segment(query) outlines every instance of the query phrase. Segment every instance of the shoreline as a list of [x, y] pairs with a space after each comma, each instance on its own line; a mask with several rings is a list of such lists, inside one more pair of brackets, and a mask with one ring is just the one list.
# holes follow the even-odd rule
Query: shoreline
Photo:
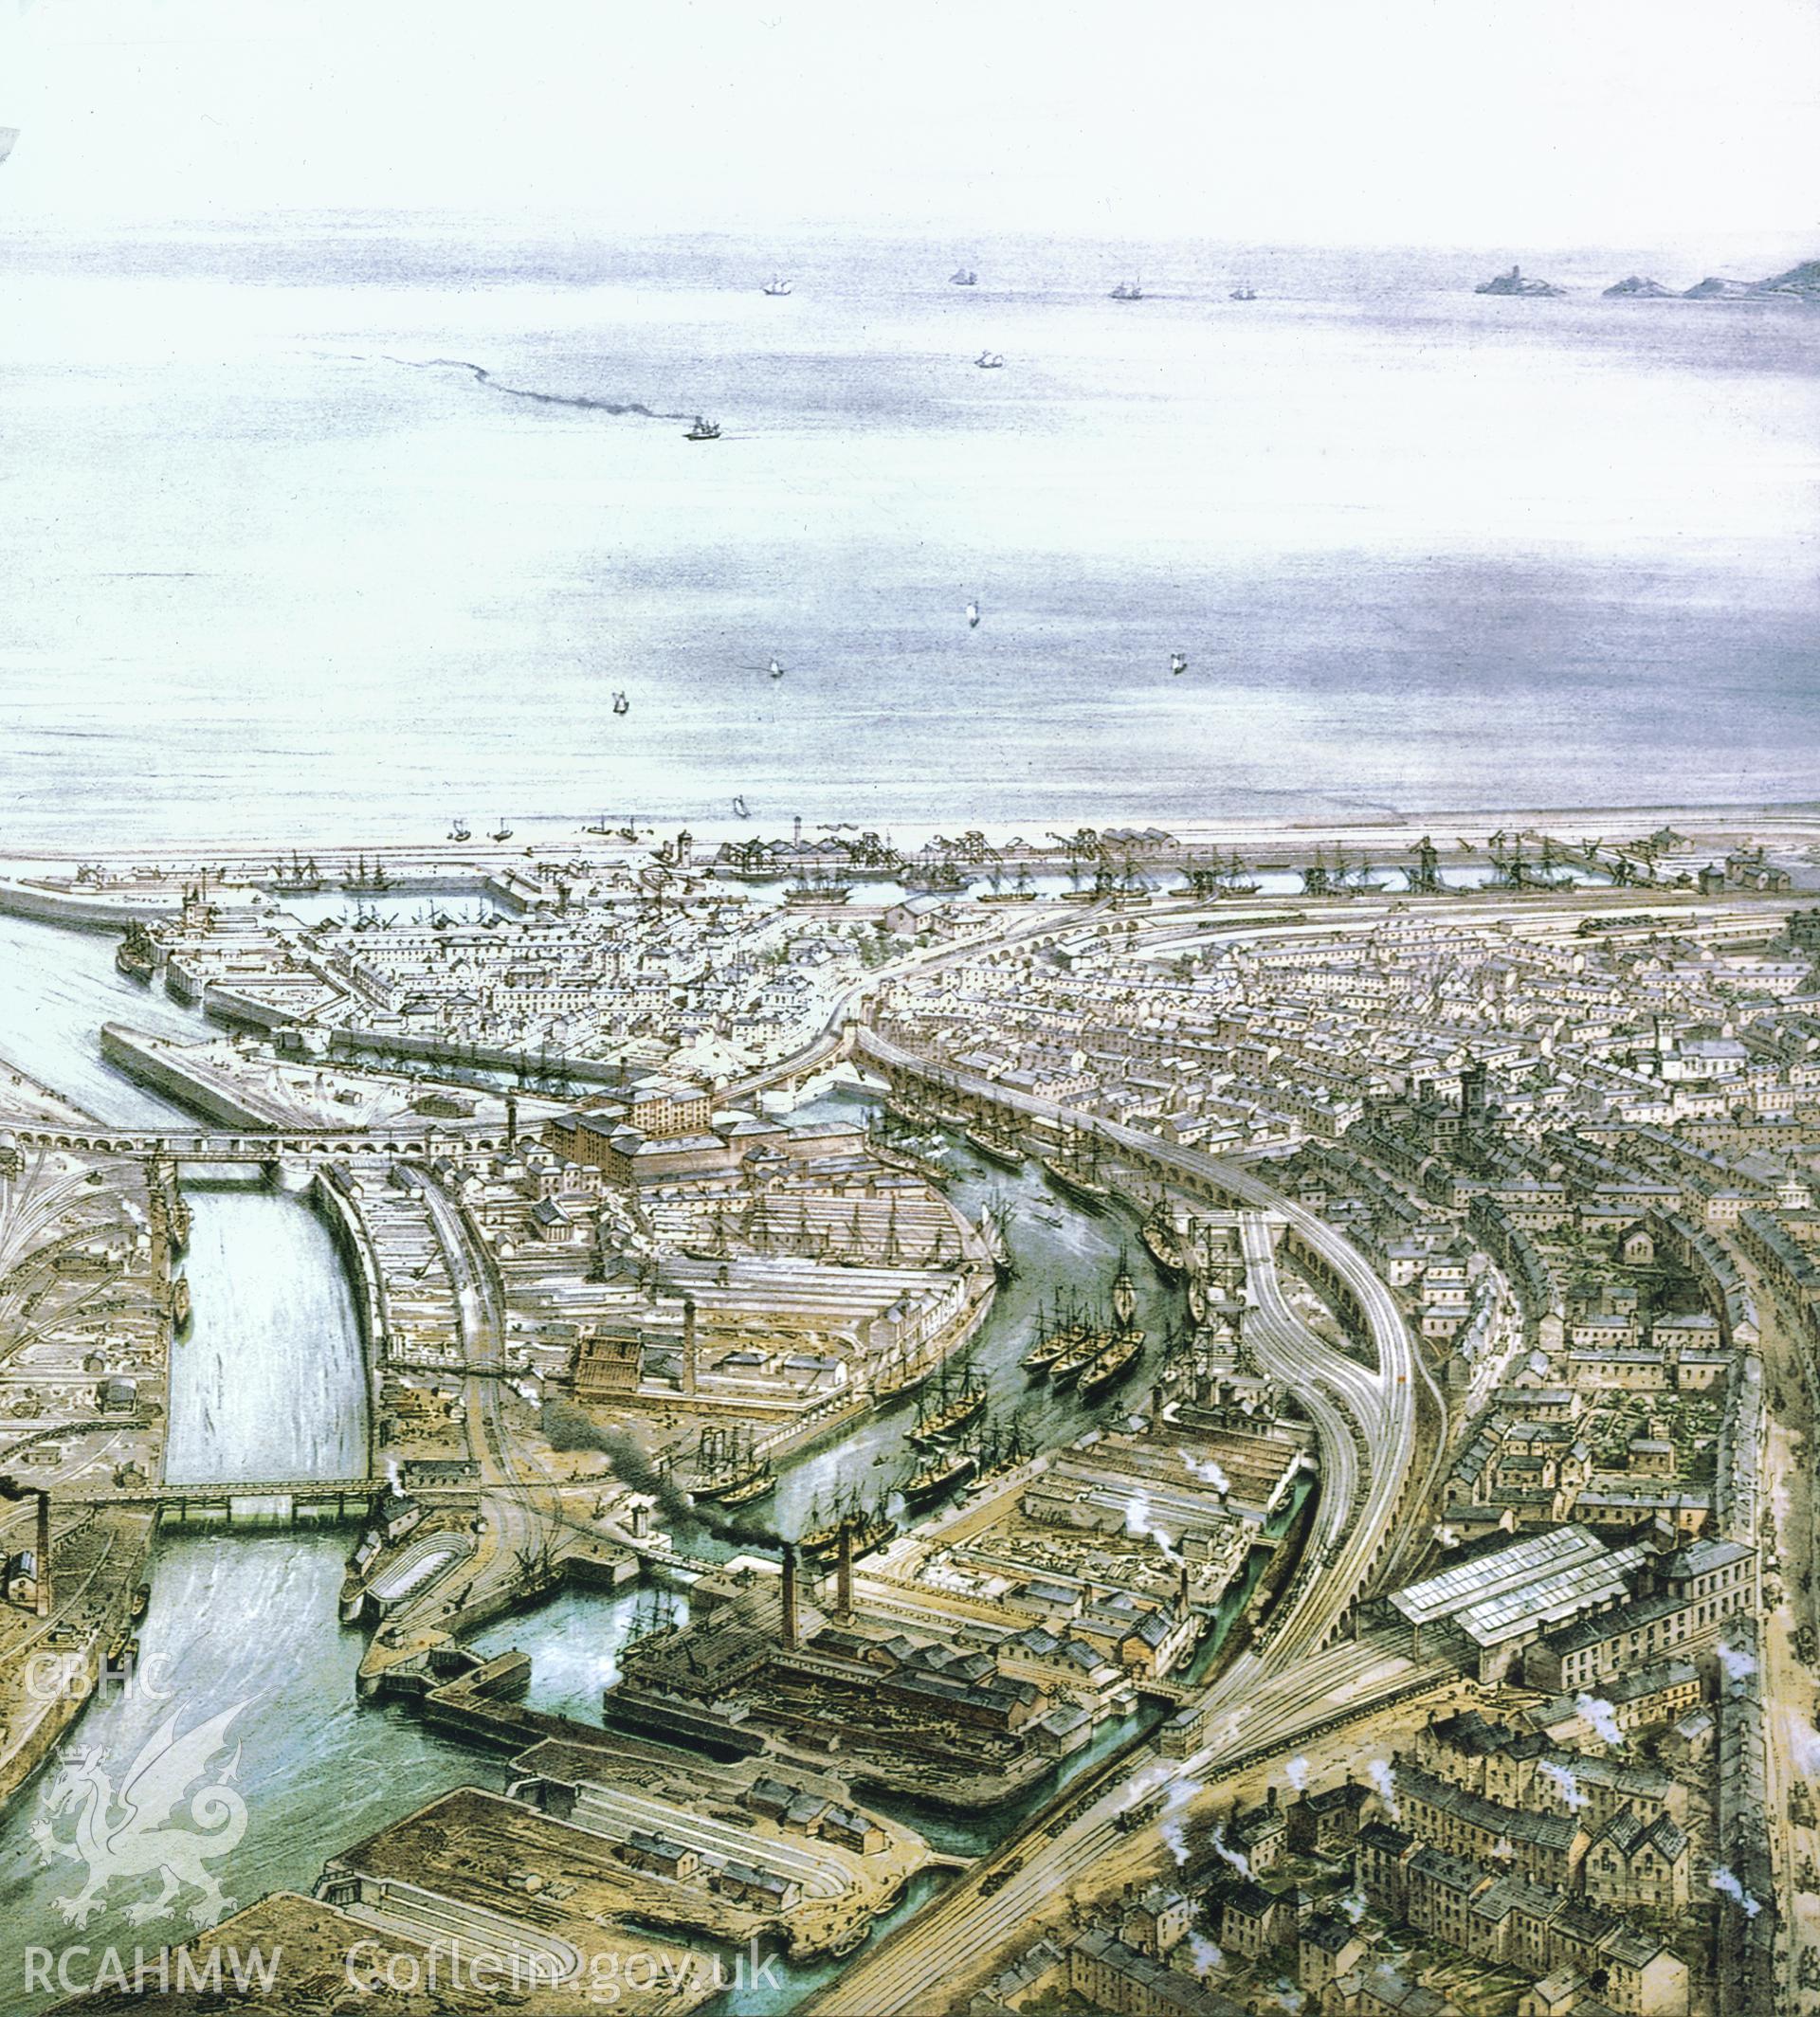
[[[1526, 830], [1542, 823], [1599, 823], [1624, 832], [1645, 833], [1663, 824], [1726, 828], [1756, 824], [1820, 829], [1820, 798], [1696, 802], [1673, 800], [1613, 804], [1386, 807], [1325, 812], [1314, 793], [1307, 810], [1175, 818], [1167, 831], [1185, 845], [1239, 842], [1310, 845], [1326, 837], [1357, 835], [1375, 840], [1406, 833], [1412, 843], [1426, 831], [1499, 827]], [[462, 844], [439, 837], [334, 835], [300, 829], [286, 833], [281, 846], [324, 861], [325, 895], [343, 895], [326, 858], [375, 857], [423, 864], [424, 878], [384, 894], [400, 898], [453, 892], [477, 874], [555, 848], [610, 854], [643, 851], [640, 843], [587, 832], [598, 810], [579, 809], [556, 814], [526, 813], [509, 844], [481, 836]], [[87, 844], [79, 855], [47, 842], [8, 845], [0, 856], [0, 908], [24, 869], [27, 903], [47, 896], [56, 909], [20, 911], [56, 923], [88, 918], [98, 929], [110, 929], [148, 906], [30, 888], [28, 876], [81, 860], [157, 867], [167, 876], [193, 875], [199, 865], [230, 866], [241, 881], [273, 881], [272, 848], [282, 844], [266, 834], [206, 835], [155, 843]], [[747, 820], [700, 819], [700, 808], [637, 813], [639, 834], [687, 825], [700, 849], [787, 832], [795, 815], [762, 815]], [[1073, 813], [1030, 811], [1018, 820], [961, 809], [940, 821], [887, 820], [865, 813], [846, 825], [888, 827], [900, 847], [920, 846], [955, 825], [977, 820], [990, 840]], [[1157, 815], [1097, 809], [1104, 827], [1155, 825]], [[803, 814], [806, 843], [828, 824]]]

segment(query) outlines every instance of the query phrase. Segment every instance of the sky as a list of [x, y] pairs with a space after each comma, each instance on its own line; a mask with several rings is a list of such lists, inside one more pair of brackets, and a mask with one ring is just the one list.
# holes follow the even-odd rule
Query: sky
[[1756, 245], [1820, 234], [1820, 0], [0, 0], [0, 122], [25, 134], [0, 175], [0, 219], [188, 221], [342, 210], [494, 215], [554, 227], [572, 214], [618, 219], [629, 229], [743, 231], [832, 222], [902, 230], [1443, 246]]

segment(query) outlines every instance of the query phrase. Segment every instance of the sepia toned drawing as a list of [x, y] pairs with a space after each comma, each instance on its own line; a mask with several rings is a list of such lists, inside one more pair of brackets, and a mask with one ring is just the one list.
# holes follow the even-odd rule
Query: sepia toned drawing
[[839, 8], [832, 1], [0, 0], [0, 2011], [548, 2017], [1810, 2017], [1820, 2008], [1820, 1630], [1813, 1441], [1820, 1413], [1820, 777], [1816, 776], [1817, 13], [1807, 0], [1379, 0]]

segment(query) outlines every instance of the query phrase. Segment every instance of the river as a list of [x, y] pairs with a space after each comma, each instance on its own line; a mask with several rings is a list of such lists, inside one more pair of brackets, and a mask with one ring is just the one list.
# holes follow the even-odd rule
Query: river
[[[469, 1752], [433, 1736], [403, 1712], [356, 1706], [355, 1681], [363, 1638], [337, 1622], [345, 1534], [213, 1531], [160, 1539], [132, 1681], [101, 1691], [82, 1715], [72, 1741], [96, 1752], [118, 1788], [142, 1748], [173, 1714], [182, 1732], [228, 1708], [238, 1711], [225, 1732], [250, 1818], [242, 1840], [216, 1866], [228, 1895], [244, 1903], [276, 1887], [309, 1890], [327, 1855], [456, 1783], [492, 1776]], [[187, 1262], [195, 1313], [191, 1335], [173, 1350], [169, 1469], [173, 1478], [287, 1478], [363, 1469], [367, 1436], [360, 1345], [350, 1291], [326, 1231], [300, 1199], [240, 1180], [186, 1183], [194, 1221]], [[191, 1119], [100, 1059], [95, 1031], [108, 1018], [173, 1035], [201, 1034], [200, 1018], [115, 972], [112, 936], [78, 935], [7, 917], [0, 919], [0, 1018], [6, 1060], [104, 1118], [125, 1124]], [[66, 1926], [56, 1902], [78, 1890], [82, 1868], [65, 1861], [43, 1867], [30, 1833], [48, 1773], [27, 1786], [0, 1818], [0, 2013], [33, 2011], [59, 1998], [25, 1989], [28, 1948], [155, 1949], [191, 1930], [175, 1917], [133, 1926], [124, 1910], [141, 1887], [123, 1883], [80, 1934]]]
[[[226, 1735], [249, 1819], [243, 1838], [214, 1865], [229, 1897], [244, 1904], [275, 1887], [309, 1891], [327, 1857], [458, 1783], [499, 1784], [497, 1765], [430, 1734], [406, 1711], [357, 1704], [355, 1682], [364, 1637], [337, 1622], [346, 1534], [211, 1530], [159, 1540], [133, 1681], [102, 1690], [83, 1714], [73, 1740], [95, 1751], [118, 1789], [144, 1746], [174, 1713], [180, 1731], [231, 1709]], [[357, 1473], [366, 1465], [366, 1396], [360, 1343], [349, 1285], [325, 1229], [302, 1199], [230, 1172], [203, 1172], [184, 1185], [194, 1217], [187, 1258], [195, 1322], [173, 1354], [169, 1472], [176, 1480], [265, 1480]], [[1090, 1217], [1052, 1195], [1032, 1163], [1012, 1173], [988, 1166], [950, 1136], [942, 1152], [951, 1197], [975, 1217], [991, 1197], [1008, 1207], [1018, 1274], [1002, 1291], [973, 1352], [1000, 1419], [1015, 1413], [1033, 1446], [1050, 1446], [1083, 1433], [1091, 1418], [1076, 1398], [1027, 1379], [1018, 1365], [1039, 1305], [1061, 1284], [1102, 1289], [1128, 1249], [1154, 1366], [1174, 1300], [1121, 1216]], [[202, 1017], [117, 973], [113, 939], [0, 916], [0, 1021], [7, 1063], [122, 1126], [190, 1119], [100, 1058], [95, 1033], [107, 1019], [180, 1038], [207, 1032]], [[175, 1918], [133, 1926], [124, 1910], [141, 1887], [125, 1884], [79, 1935], [64, 1925], [57, 1901], [79, 1888], [76, 1864], [42, 1865], [30, 1832], [48, 1773], [24, 1790], [0, 1821], [0, 2017], [41, 2009], [57, 1998], [23, 1989], [28, 1949], [155, 1950], [190, 1930]], [[486, 1628], [474, 1642], [482, 1652], [519, 1645], [534, 1659], [531, 1703], [592, 1722], [630, 1626], [636, 1597], [573, 1590]], [[846, 1483], [879, 1497], [902, 1467], [913, 1409], [903, 1406], [786, 1466], [776, 1496], [761, 1507], [765, 1531], [796, 1532]], [[973, 1854], [989, 1847], [1046, 1788], [984, 1820], [899, 1809], [940, 1847]], [[783, 1971], [781, 1990], [735, 1992], [725, 2017], [774, 2017], [830, 1977], [833, 1964]], [[1066, 1772], [1086, 1770], [1136, 1726], [1107, 1725]], [[885, 1923], [894, 1924], [931, 1894], [922, 1880]], [[1124, 1390], [1142, 1393], [1142, 1367]]]

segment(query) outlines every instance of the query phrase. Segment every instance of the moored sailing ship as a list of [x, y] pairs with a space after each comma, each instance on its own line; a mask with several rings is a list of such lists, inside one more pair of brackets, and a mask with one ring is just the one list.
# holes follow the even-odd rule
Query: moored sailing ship
[[128, 922], [123, 939], [115, 954], [115, 964], [118, 971], [127, 977], [144, 984], [150, 984], [158, 963], [158, 950], [144, 923], [135, 919]]
[[941, 1370], [933, 1400], [919, 1400], [917, 1422], [907, 1440], [919, 1445], [944, 1442], [980, 1414], [986, 1404], [987, 1394], [984, 1381], [971, 1365], [962, 1368], [957, 1380], [951, 1380], [945, 1365]]
[[737, 1425], [729, 1428], [707, 1426], [701, 1431], [691, 1495], [696, 1500], [717, 1500], [730, 1508], [752, 1502], [774, 1489], [776, 1479], [771, 1461], [756, 1450], [754, 1429]]
[[1086, 1152], [1065, 1145], [1055, 1154], [1042, 1159], [1042, 1168], [1055, 1185], [1085, 1208], [1096, 1213], [1102, 1212], [1112, 1201], [1112, 1192], [1099, 1178], [1097, 1144], [1093, 1136], [1088, 1136]]
[[963, 1139], [969, 1147], [981, 1156], [1008, 1170], [1018, 1170], [1025, 1158], [1021, 1148], [1011, 1139], [987, 1131], [984, 1127], [974, 1127], [963, 1131]]
[[1186, 1257], [1179, 1242], [1174, 1217], [1166, 1203], [1160, 1201], [1146, 1216], [1139, 1227], [1139, 1238], [1155, 1263], [1167, 1275], [1178, 1277], [1186, 1268]]
[[900, 1488], [906, 1507], [914, 1511], [929, 1504], [956, 1488], [978, 1470], [979, 1459], [973, 1449], [963, 1446], [952, 1449], [937, 1449], [913, 1469]]
[[1133, 1327], [1119, 1330], [1082, 1371], [1077, 1390], [1083, 1399], [1092, 1399], [1132, 1370], [1140, 1354], [1146, 1334], [1140, 1329]]

